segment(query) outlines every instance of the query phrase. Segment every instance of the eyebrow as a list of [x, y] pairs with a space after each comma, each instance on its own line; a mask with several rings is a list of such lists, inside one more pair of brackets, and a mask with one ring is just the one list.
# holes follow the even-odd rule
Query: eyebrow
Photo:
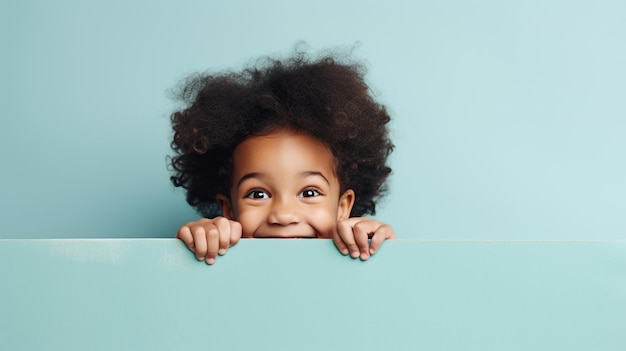
[[323, 178], [326, 183], [330, 186], [330, 182], [329, 181], [321, 172], [317, 171], [307, 171], [299, 173], [301, 174], [299, 175], [303, 177], [315, 176], [319, 176]]
[[[244, 181], [248, 179], [255, 178], [264, 178], [264, 174], [259, 172], [251, 172], [241, 177], [237, 183], [237, 188], [239, 188]], [[330, 187], [330, 183], [328, 179], [321, 172], [317, 171], [305, 171], [298, 174], [302, 177], [316, 176], [320, 176]]]
[[239, 188], [244, 181], [248, 179], [255, 178], [263, 178], [263, 177], [262, 173], [257, 172], [253, 172], [251, 173], [245, 174], [245, 175], [241, 177], [241, 178], [237, 183], [237, 188]]

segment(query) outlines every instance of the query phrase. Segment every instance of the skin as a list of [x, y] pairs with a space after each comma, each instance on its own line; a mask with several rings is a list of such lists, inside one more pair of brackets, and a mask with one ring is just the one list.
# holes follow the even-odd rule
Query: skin
[[349, 217], [355, 198], [354, 190], [349, 189], [341, 193], [341, 187], [335, 171], [334, 157], [329, 148], [313, 137], [290, 130], [282, 129], [266, 135], [249, 137], [237, 146], [233, 154], [233, 180], [230, 194], [218, 195], [217, 200], [225, 216], [211, 219], [205, 218], [183, 225], [176, 234], [195, 254], [197, 259], [210, 264], [215, 263], [217, 256], [225, 253], [242, 238], [331, 238], [340, 252], [345, 255], [366, 260], [377, 251], [386, 239], [395, 239], [395, 234], [391, 226], [366, 217]]

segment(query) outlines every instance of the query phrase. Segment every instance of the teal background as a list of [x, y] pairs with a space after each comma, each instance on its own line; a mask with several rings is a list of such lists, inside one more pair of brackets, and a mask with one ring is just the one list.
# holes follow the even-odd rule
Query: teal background
[[172, 237], [179, 225], [198, 216], [185, 204], [183, 193], [171, 187], [165, 158], [169, 151], [169, 114], [177, 107], [166, 94], [183, 76], [198, 71], [237, 68], [262, 55], [287, 54], [299, 39], [307, 42], [312, 52], [360, 43], [354, 55], [368, 62], [368, 82], [393, 116], [392, 135], [397, 147], [392, 159], [391, 195], [379, 205], [378, 218], [394, 225], [400, 238], [459, 239], [607, 239], [623, 237], [626, 230], [626, 137], [626, 2], [619, 0], [577, 1], [555, 0], [503, 1], [490, 0], [396, 1], [120, 1], [31, 1], [1, 0], [0, 9], [0, 237]]
[[395, 241], [385, 243], [374, 257], [364, 262], [339, 255], [331, 240], [312, 240], [251, 239], [242, 241], [210, 267], [196, 260], [181, 241], [173, 239], [0, 240], [0, 279], [5, 287], [0, 290], [0, 349], [5, 350], [297, 350], [582, 350], [623, 351], [626, 347], [626, 241], [596, 242]]

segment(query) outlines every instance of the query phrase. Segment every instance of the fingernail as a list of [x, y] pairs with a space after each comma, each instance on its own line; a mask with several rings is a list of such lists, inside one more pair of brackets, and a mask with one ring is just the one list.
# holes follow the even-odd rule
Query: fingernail
[[360, 257], [361, 260], [367, 260], [369, 258], [369, 254], [365, 253], [363, 253]]
[[197, 260], [201, 261], [205, 259], [204, 257], [197, 256], [197, 258], [196, 256]]
[[374, 255], [376, 251], [373, 249], [371, 249], [369, 250], [371, 255]]
[[206, 260], [207, 264], [211, 265], [215, 263], [215, 259], [214, 258], [210, 258]]
[[354, 258], [358, 258], [359, 256], [359, 252], [357, 251], [353, 251], [351, 254], [352, 257]]
[[226, 249], [219, 249], [218, 254], [220, 255], [224, 255], [226, 253]]

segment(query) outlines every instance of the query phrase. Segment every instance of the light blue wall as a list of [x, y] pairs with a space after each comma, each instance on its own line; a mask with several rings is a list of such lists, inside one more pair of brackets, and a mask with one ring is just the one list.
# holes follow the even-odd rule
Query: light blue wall
[[174, 239], [134, 239], [0, 240], [0, 350], [22, 351], [43, 350], [152, 350], [445, 350], [622, 351], [626, 349], [626, 241], [596, 242], [397, 241], [386, 243], [374, 257], [364, 262], [339, 255], [331, 240], [248, 239], [240, 242], [212, 266], [197, 261], [181, 241]]
[[296, 41], [306, 40], [312, 51], [360, 42], [356, 56], [369, 62], [369, 82], [394, 116], [393, 135], [397, 148], [393, 156], [392, 195], [380, 204], [379, 218], [394, 225], [400, 238], [590, 239], [624, 237], [626, 230], [626, 102], [626, 2], [620, 0], [578, 1], [556, 0], [505, 1], [273, 1], [15, 1], [0, 1], [0, 237], [171, 237], [180, 224], [197, 217], [184, 201], [183, 193], [170, 186], [165, 158], [169, 151], [168, 116], [175, 107], [165, 93], [184, 76], [197, 70], [236, 68], [263, 54], [287, 54]]

